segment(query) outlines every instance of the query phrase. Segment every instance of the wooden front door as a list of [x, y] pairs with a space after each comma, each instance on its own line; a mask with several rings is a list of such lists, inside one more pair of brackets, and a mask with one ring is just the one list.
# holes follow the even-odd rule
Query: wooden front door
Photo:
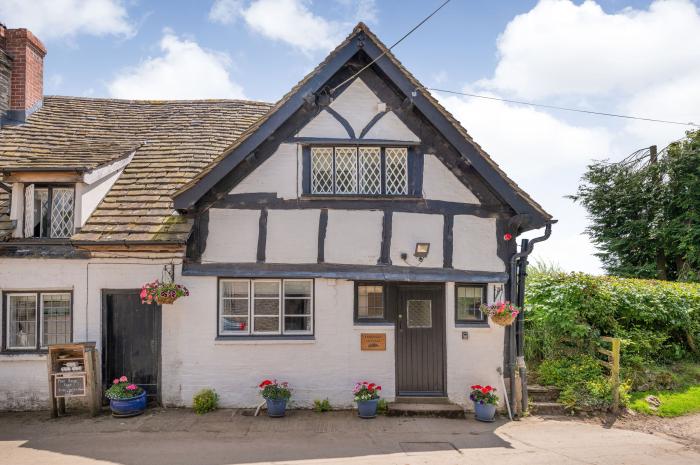
[[161, 339], [161, 306], [154, 304], [142, 304], [138, 290], [104, 290], [103, 295], [102, 356], [103, 384], [107, 387], [114, 379], [124, 375], [131, 381], [145, 389], [150, 401], [157, 401], [159, 397], [159, 386]]
[[446, 362], [444, 285], [400, 285], [398, 291], [396, 314], [397, 318], [396, 329], [396, 379], [398, 396], [445, 396], [445, 369]]

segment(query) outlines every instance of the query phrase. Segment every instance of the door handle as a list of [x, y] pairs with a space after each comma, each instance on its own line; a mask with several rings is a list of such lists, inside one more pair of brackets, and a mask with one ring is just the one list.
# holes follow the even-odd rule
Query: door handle
[[398, 315], [398, 327], [399, 331], [402, 331], [403, 329], [403, 316], [400, 312]]

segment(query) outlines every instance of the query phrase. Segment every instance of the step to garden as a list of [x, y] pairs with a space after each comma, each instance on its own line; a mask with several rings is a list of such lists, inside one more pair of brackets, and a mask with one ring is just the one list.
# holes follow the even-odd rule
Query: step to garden
[[560, 394], [560, 390], [553, 386], [528, 385], [528, 396], [530, 401], [537, 402], [554, 402], [558, 400]]
[[536, 401], [534, 402], [530, 402], [529, 411], [532, 414], [547, 416], [553, 416], [566, 415], [567, 413], [564, 405], [557, 402]]
[[390, 402], [387, 407], [387, 416], [419, 416], [432, 417], [455, 418], [465, 418], [465, 413], [463, 408], [458, 405], [450, 403], [424, 403], [404, 402], [406, 401]]

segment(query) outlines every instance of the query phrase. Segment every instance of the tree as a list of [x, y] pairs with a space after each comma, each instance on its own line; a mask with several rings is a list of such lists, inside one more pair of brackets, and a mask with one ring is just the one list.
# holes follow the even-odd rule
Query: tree
[[587, 209], [592, 224], [585, 230], [600, 251], [598, 255], [608, 273], [619, 276], [689, 281], [700, 281], [700, 130], [688, 133], [683, 140], [673, 143], [657, 154], [654, 147], [638, 151], [618, 163], [603, 161], [589, 165], [576, 194], [570, 197]]

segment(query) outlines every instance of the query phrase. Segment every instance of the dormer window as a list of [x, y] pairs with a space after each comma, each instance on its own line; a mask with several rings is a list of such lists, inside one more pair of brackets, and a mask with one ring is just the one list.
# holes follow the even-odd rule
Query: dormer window
[[408, 150], [404, 147], [376, 147], [362, 146], [358, 147], [345, 146], [341, 147], [311, 147], [311, 194], [320, 195], [386, 195], [395, 196], [408, 195]]
[[68, 238], [74, 233], [74, 187], [65, 185], [54, 185], [30, 184], [25, 186], [24, 236], [39, 238]]

